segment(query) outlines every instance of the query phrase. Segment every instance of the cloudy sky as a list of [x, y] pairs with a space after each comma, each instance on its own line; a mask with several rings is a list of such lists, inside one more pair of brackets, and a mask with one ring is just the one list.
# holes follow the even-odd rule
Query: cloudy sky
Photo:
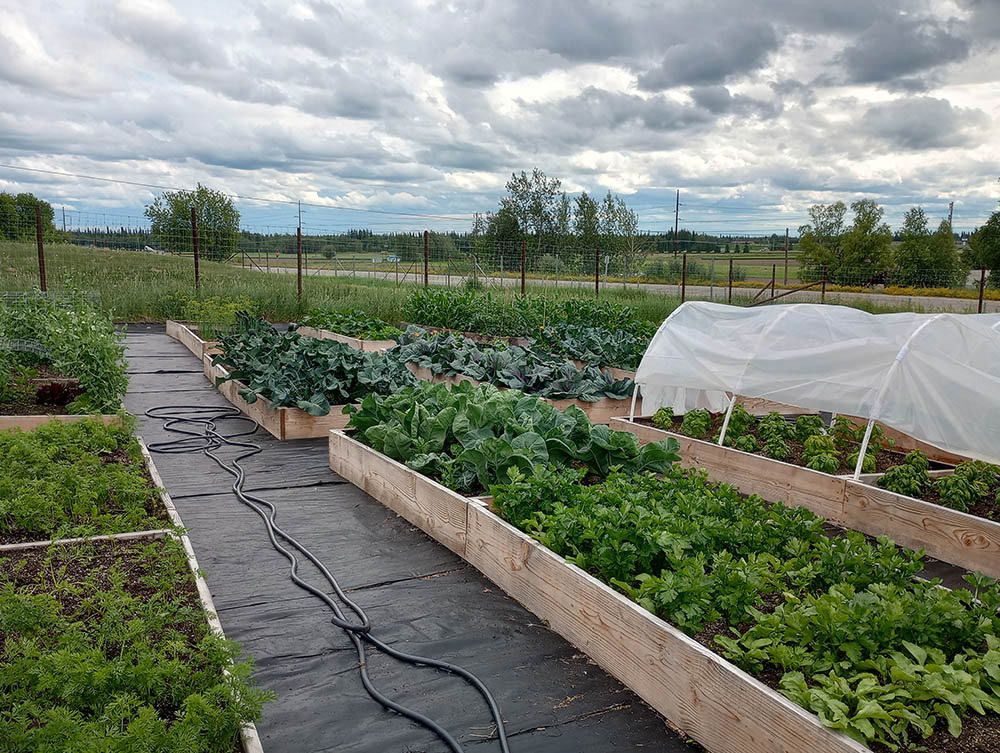
[[[538, 166], [572, 192], [620, 192], [639, 212], [642, 227], [659, 230], [673, 224], [674, 189], [681, 189], [681, 225], [706, 230], [772, 232], [799, 225], [809, 204], [873, 196], [894, 223], [910, 205], [921, 204], [936, 223], [954, 199], [956, 229], [981, 224], [1000, 199], [1000, 0], [667, 0], [595, 2], [588, 0], [412, 0], [268, 2], [264, 0], [36, 0], [30, 3], [0, 0], [0, 164], [184, 187], [200, 182], [242, 196], [303, 201], [305, 227], [465, 228], [472, 212], [493, 209], [511, 172]], [[156, 190], [0, 168], [0, 190], [28, 190], [71, 210], [137, 215]], [[292, 225], [296, 211], [291, 205], [239, 201], [247, 224]], [[348, 211], [333, 206], [401, 214]]]

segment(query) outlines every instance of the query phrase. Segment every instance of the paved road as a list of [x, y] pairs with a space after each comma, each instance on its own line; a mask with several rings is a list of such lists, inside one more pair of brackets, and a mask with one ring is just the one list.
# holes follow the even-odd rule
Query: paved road
[[[925, 296], [905, 296], [877, 293], [831, 292], [826, 293], [825, 302], [852, 304], [864, 302], [877, 306], [909, 311], [976, 313], [978, 306], [978, 299]], [[356, 277], [360, 279], [377, 279], [394, 282], [398, 277], [392, 272], [352, 271], [323, 269], [308, 269], [308, 276]], [[726, 303], [727, 289], [721, 286], [689, 285], [686, 289], [686, 297], [691, 300], [713, 300]], [[680, 297], [680, 286], [672, 284], [644, 283], [638, 285], [630, 283], [629, 288], [640, 287], [645, 291]], [[811, 289], [797, 292], [780, 299], [784, 303], [805, 302], [821, 302], [822, 291]], [[520, 284], [520, 279], [480, 276], [479, 280], [494, 286], [517, 289]], [[460, 284], [465, 278], [455, 275], [430, 274], [428, 279], [431, 284], [443, 286]], [[422, 273], [400, 271], [398, 283], [418, 284], [423, 281]], [[593, 290], [593, 281], [561, 280], [558, 287], [572, 287]], [[734, 288], [734, 301], [751, 299], [759, 288]], [[533, 287], [554, 287], [554, 281], [528, 278], [526, 284]], [[1000, 313], [1000, 301], [988, 301], [984, 302], [984, 313]], [[294, 274], [298, 270], [288, 267], [272, 267], [268, 272]], [[602, 284], [602, 289], [622, 289], [621, 281]]]

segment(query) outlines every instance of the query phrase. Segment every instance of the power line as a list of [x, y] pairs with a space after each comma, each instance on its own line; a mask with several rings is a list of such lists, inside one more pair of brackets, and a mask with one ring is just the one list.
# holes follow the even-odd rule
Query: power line
[[[26, 171], [68, 177], [163, 190], [182, 191], [190, 191], [191, 189], [110, 178], [71, 173], [37, 168], [0, 164], [0, 168]], [[439, 215], [364, 208], [348, 207], [338, 205], [301, 202], [303, 206], [397, 216], [451, 220], [466, 220], [472, 217], [472, 213], [465, 215]], [[274, 199], [223, 193], [226, 197], [251, 201], [296, 205], [301, 203], [295, 200]]]

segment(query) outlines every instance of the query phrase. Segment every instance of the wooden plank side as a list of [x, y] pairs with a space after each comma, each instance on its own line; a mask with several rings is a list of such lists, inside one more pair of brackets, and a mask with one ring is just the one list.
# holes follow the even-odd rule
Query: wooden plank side
[[845, 525], [873, 535], [887, 535], [899, 544], [914, 549], [923, 549], [932, 557], [1000, 579], [1000, 523], [964, 513], [852, 480], [847, 480], [845, 492]]
[[[199, 566], [192, 543], [184, 530], [183, 522], [167, 491], [153, 460], [152, 456], [142, 438], [138, 437], [141, 452], [148, 471], [173, 524], [182, 531], [179, 535], [170, 531], [170, 535], [179, 539], [185, 551], [188, 564], [194, 580], [201, 604], [211, 630], [220, 636], [225, 637], [208, 585]], [[244, 753], [263, 753], [263, 747], [254, 723], [248, 723], [241, 728], [240, 735]], [[226, 675], [230, 674], [228, 665], [222, 672]]]
[[682, 731], [715, 753], [865, 753], [870, 749], [822, 726], [818, 719], [648, 612], [529, 538], [479, 504], [468, 506], [469, 533], [465, 558], [487, 577], [629, 687]]
[[460, 556], [464, 556], [466, 537], [468, 499], [436, 482], [391, 459], [340, 431], [330, 431], [329, 436], [330, 468]]
[[295, 331], [301, 336], [324, 340], [335, 340], [345, 344], [357, 350], [368, 352], [382, 352], [398, 344], [393, 340], [366, 340], [351, 337], [332, 331], [305, 326], [300, 326]]
[[15, 429], [19, 429], [23, 431], [31, 431], [52, 421], [70, 423], [88, 419], [95, 419], [107, 425], [121, 425], [122, 421], [121, 417], [117, 415], [101, 415], [73, 414], [71, 415], [37, 415], [19, 416], [0, 416], [0, 431]]
[[205, 341], [194, 331], [188, 323], [166, 320], [166, 334], [174, 339], [178, 340], [182, 344], [194, 355], [199, 358], [203, 357], [204, 351]]

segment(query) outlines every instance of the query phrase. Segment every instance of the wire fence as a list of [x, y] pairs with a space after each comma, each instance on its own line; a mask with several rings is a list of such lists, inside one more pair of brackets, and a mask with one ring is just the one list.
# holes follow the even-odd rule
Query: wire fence
[[[155, 270], [158, 255], [191, 259], [195, 290], [200, 286], [201, 266], [207, 262], [248, 270], [271, 274], [296, 274], [301, 297], [302, 280], [312, 277], [348, 278], [397, 285], [432, 285], [529, 293], [540, 288], [575, 288], [597, 295], [606, 290], [642, 290], [679, 297], [754, 305], [775, 301], [845, 302], [845, 296], [869, 296], [871, 301], [906, 309], [908, 300], [915, 308], [978, 311], [997, 311], [1000, 292], [989, 286], [988, 272], [982, 269], [835, 267], [804, 263], [792, 241], [778, 234], [674, 238], [668, 234], [642, 234], [630, 238], [618, 237], [505, 240], [454, 232], [324, 232], [296, 226], [245, 227], [225, 234], [193, 222], [155, 233], [143, 218], [55, 211], [51, 224], [26, 221], [2, 230], [6, 238], [37, 246], [37, 279], [39, 288], [48, 288], [45, 247], [59, 249], [60, 272], [77, 265], [94, 264], [94, 255], [112, 255], [131, 272], [121, 277], [138, 280], [146, 269]], [[15, 270], [26, 275], [29, 262], [22, 254]], [[4, 276], [15, 271], [5, 262], [2, 266]], [[125, 251], [148, 255], [147, 261]]]

